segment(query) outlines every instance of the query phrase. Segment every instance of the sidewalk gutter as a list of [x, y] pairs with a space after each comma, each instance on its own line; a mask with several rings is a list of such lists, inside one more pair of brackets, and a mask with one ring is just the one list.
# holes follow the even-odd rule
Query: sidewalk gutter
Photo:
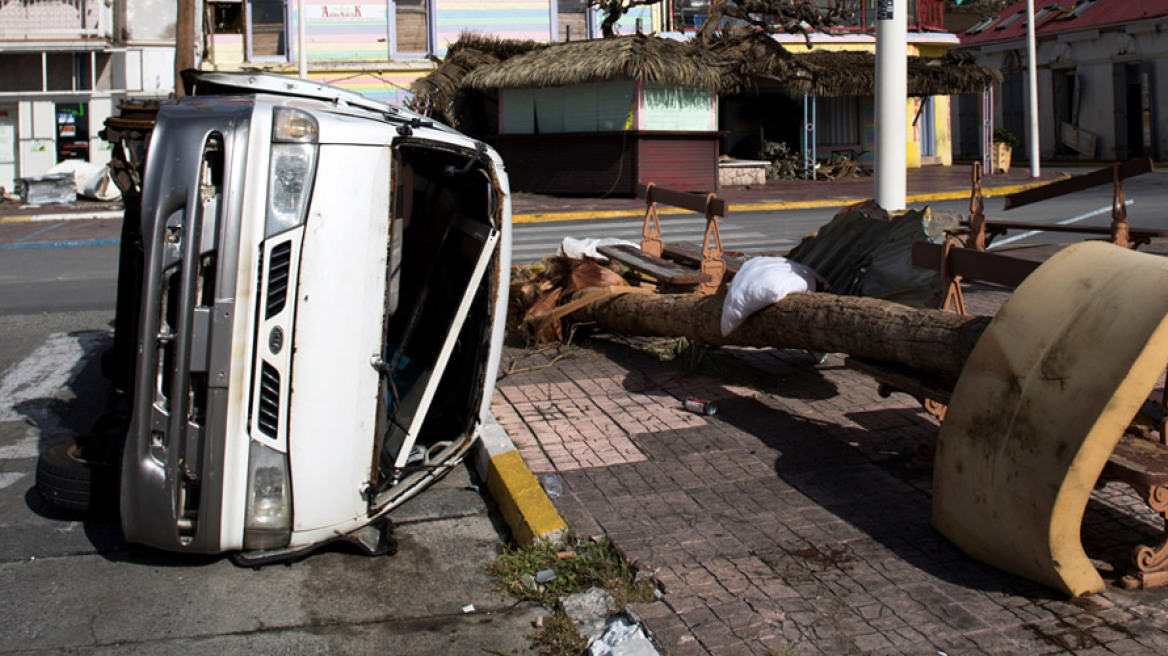
[[488, 490], [495, 501], [511, 530], [514, 542], [527, 547], [540, 539], [557, 542], [562, 538], [568, 527], [536, 478], [529, 469], [504, 429], [492, 418], [484, 427], [473, 456], [474, 465], [481, 480], [485, 480]]
[[[644, 209], [629, 209], [628, 210], [578, 211], [514, 214], [512, 218], [513, 223], [534, 223], [569, 220], [639, 217], [644, 215]], [[731, 208], [735, 211], [774, 211], [831, 207], [844, 207], [870, 199], [855, 197], [800, 201], [772, 201], [753, 203], [731, 203]], [[983, 197], [993, 197], [1002, 196], [1046, 185], [1059, 180], [1069, 178], [1071, 174], [1061, 173], [1062, 177], [1054, 180], [995, 187], [983, 188]], [[943, 192], [933, 192], [909, 195], [906, 199], [906, 203], [919, 203], [967, 198], [971, 195], [968, 189]], [[659, 206], [658, 215], [681, 214], [695, 214], [688, 210]]]

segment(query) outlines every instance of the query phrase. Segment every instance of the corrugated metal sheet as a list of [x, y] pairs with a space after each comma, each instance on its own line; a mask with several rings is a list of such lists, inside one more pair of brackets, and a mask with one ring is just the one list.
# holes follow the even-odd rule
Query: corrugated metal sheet
[[638, 156], [638, 181], [644, 183], [653, 182], [660, 186], [683, 191], [713, 192], [717, 190], [718, 172], [717, 164], [719, 143], [717, 134], [711, 134], [698, 137], [676, 136], [647, 137], [639, 141]]
[[601, 194], [632, 195], [635, 191], [636, 175], [636, 138], [618, 133], [577, 133], [548, 135], [502, 135], [488, 140], [497, 148], [506, 163], [512, 190], [536, 193], [565, 194]]
[[[1114, 25], [1122, 25], [1129, 22], [1168, 17], [1168, 0], [1098, 0], [1073, 18], [1064, 18], [1078, 4], [1067, 0], [1056, 2], [1035, 2], [1036, 17], [1043, 8], [1057, 6], [1060, 11], [1053, 11], [1036, 21], [1036, 33], [1042, 35]], [[1025, 17], [1027, 2], [1023, 0], [1011, 5], [1001, 12], [993, 21], [974, 34], [967, 32], [959, 35], [962, 45], [1024, 39], [1027, 33]], [[998, 28], [1010, 21], [1004, 28]], [[1016, 18], [1020, 11], [1022, 16]]]
[[513, 190], [533, 193], [599, 195], [634, 195], [636, 183], [654, 182], [662, 186], [685, 191], [712, 192], [717, 190], [718, 132], [698, 135], [626, 132], [524, 135], [501, 135], [488, 139], [499, 151], [506, 163]]

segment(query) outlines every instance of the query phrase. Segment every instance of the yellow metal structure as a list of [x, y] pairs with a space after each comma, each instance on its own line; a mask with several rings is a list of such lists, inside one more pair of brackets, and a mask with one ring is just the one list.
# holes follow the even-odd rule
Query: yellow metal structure
[[1077, 596], [1101, 592], [1105, 584], [1084, 553], [1079, 532], [1090, 494], [1118, 441], [1163, 372], [1168, 358], [1168, 259], [1103, 243], [1087, 242], [1064, 249], [1028, 277], [1004, 305], [980, 339], [958, 381], [939, 438], [934, 472], [933, 525], [967, 554], [991, 565]]

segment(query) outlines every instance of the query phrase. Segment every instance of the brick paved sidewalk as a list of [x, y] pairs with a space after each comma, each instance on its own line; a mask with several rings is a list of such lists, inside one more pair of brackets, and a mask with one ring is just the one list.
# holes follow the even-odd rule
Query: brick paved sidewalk
[[[930, 526], [931, 471], [918, 465], [917, 449], [933, 444], [938, 424], [905, 395], [881, 399], [872, 380], [844, 368], [837, 354], [819, 366], [807, 352], [766, 349], [718, 348], [714, 361], [692, 372], [679, 362], [660, 362], [637, 347], [647, 342], [597, 335], [587, 344], [547, 352], [510, 347], [493, 408], [535, 474], [558, 471], [566, 486], [556, 505], [578, 534], [607, 534], [627, 557], [655, 572], [665, 594], [658, 602], [633, 608], [667, 654], [1032, 654], [1168, 654], [1168, 592], [1128, 592], [1112, 586], [1107, 593], [1072, 603], [1058, 593], [974, 561], [957, 550]], [[1083, 525], [1083, 545], [1102, 567], [1125, 568], [1131, 546], [1156, 540], [1160, 523], [1128, 489], [1113, 484], [1095, 493]], [[992, 312], [1006, 294], [976, 286], [967, 292], [970, 311]], [[716, 401], [720, 410], [713, 418], [681, 410], [680, 399], [692, 395]]]

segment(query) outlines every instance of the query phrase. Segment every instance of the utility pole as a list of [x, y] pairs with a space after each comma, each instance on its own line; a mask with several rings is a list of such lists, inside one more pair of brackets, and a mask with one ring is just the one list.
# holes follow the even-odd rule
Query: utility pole
[[177, 0], [176, 31], [176, 44], [174, 66], [175, 98], [184, 96], [184, 91], [180, 73], [184, 70], [196, 67], [195, 32], [196, 0]]
[[907, 21], [905, 0], [877, 0], [876, 33], [875, 126], [875, 199], [878, 205], [886, 211], [902, 210], [906, 207], [907, 87]]
[[298, 0], [297, 7], [298, 38], [297, 42], [298, 58], [298, 69], [299, 77], [303, 79], [308, 79], [307, 30], [306, 0]]
[[1036, 30], [1034, 14], [1034, 0], [1028, 0], [1027, 5], [1028, 72], [1029, 84], [1029, 144], [1031, 177], [1036, 178], [1040, 177], [1040, 155], [1037, 86], [1037, 67]]

